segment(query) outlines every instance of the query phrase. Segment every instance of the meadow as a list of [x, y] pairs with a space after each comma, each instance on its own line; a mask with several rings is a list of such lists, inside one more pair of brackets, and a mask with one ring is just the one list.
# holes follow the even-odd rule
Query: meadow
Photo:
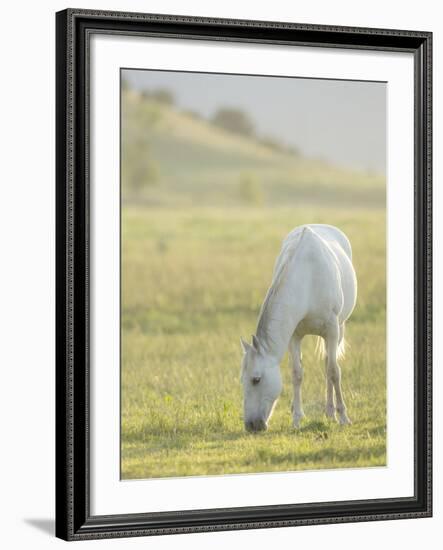
[[[121, 347], [121, 478], [127, 479], [380, 466], [386, 465], [386, 287], [384, 178], [375, 175], [363, 174], [330, 166], [322, 161], [271, 150], [258, 143], [223, 132], [208, 123], [127, 91], [123, 96], [122, 246]], [[281, 364], [284, 388], [266, 433], [248, 434], [243, 427], [240, 375], [240, 336], [248, 338], [254, 333], [259, 310], [272, 276], [273, 266], [283, 238], [293, 227], [305, 223], [326, 223], [338, 226], [347, 234], [352, 244], [359, 289], [357, 307], [347, 325], [348, 350], [342, 362], [342, 385], [352, 426], [341, 427], [324, 417], [325, 377], [323, 362], [314, 354], [315, 337], [306, 337], [303, 342], [303, 399], [306, 416], [299, 430], [292, 428], [290, 411], [292, 388], [287, 357]], [[156, 182], [137, 189], [131, 183], [148, 168], [137, 163], [150, 157], [160, 173]]]
[[[122, 376], [122, 479], [369, 466], [380, 466], [386, 463], [385, 282], [384, 213], [373, 209], [355, 211], [319, 209], [217, 209], [213, 208], [149, 210], [128, 206], [123, 213]], [[325, 383], [323, 364], [314, 354], [314, 337], [306, 337], [302, 346], [305, 375], [303, 394], [306, 417], [299, 431], [292, 429], [290, 409], [292, 387], [287, 359], [282, 364], [284, 389], [266, 433], [253, 435], [245, 433], [242, 421], [242, 395], [239, 377], [241, 356], [239, 336], [249, 337], [254, 331], [259, 308], [271, 279], [273, 264], [283, 236], [294, 226], [311, 221], [314, 215], [317, 222], [327, 222], [341, 227], [351, 239], [359, 285], [358, 304], [347, 326], [348, 351], [342, 363], [344, 394], [353, 425], [342, 427], [326, 419], [324, 412]]]

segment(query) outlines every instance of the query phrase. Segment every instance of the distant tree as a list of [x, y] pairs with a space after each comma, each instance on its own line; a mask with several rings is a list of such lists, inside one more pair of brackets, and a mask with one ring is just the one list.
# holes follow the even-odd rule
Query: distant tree
[[122, 176], [125, 188], [131, 194], [137, 197], [141, 195], [146, 188], [159, 183], [161, 174], [159, 164], [152, 156], [150, 139], [153, 131], [161, 119], [161, 109], [158, 104], [142, 101], [141, 96], [134, 101], [124, 103], [124, 107], [122, 119]]
[[281, 153], [286, 154], [297, 156], [300, 154], [298, 150], [295, 146], [286, 145], [283, 143], [272, 137], [264, 136], [258, 140], [261, 144], [271, 149]]
[[141, 97], [144, 99], [150, 99], [151, 97], [151, 92], [147, 89], [142, 89], [140, 92]]
[[215, 114], [212, 120], [214, 124], [226, 130], [239, 134], [247, 136], [254, 136], [254, 125], [247, 113], [239, 109], [231, 108], [220, 108]]
[[163, 89], [158, 89], [153, 91], [150, 95], [151, 97], [157, 101], [166, 105], [174, 105], [175, 101], [174, 95], [173, 94], [170, 90], [161, 88]]
[[282, 144], [273, 138], [269, 137], [264, 137], [259, 140], [261, 144], [271, 149], [279, 152], [283, 152], [284, 148], [283, 148]]
[[123, 147], [124, 168], [123, 175], [128, 186], [136, 195], [140, 195], [144, 188], [158, 183], [160, 174], [159, 166], [157, 162], [150, 157], [149, 152], [149, 147], [144, 137], [139, 135], [131, 140], [127, 140]]
[[294, 156], [300, 156], [300, 152], [298, 148], [295, 146], [287, 146], [286, 149], [287, 153]]
[[191, 118], [192, 118], [196, 120], [202, 120], [203, 118], [197, 111], [191, 110], [184, 110], [183, 113], [184, 114]]
[[246, 203], [255, 205], [259, 205], [263, 204], [264, 200], [264, 196], [262, 188], [259, 180], [256, 174], [252, 172], [242, 172], [240, 176], [238, 185], [239, 195], [242, 201]]

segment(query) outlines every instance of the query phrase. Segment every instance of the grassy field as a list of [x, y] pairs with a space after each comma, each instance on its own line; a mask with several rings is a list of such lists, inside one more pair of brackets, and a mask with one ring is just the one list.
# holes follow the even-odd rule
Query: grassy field
[[[123, 479], [330, 468], [381, 466], [386, 463], [385, 296], [385, 208], [356, 205], [352, 208], [329, 207], [319, 204], [296, 207], [214, 206], [149, 208], [131, 203], [123, 207], [122, 230], [122, 441], [121, 470]], [[245, 433], [242, 422], [242, 394], [240, 382], [240, 336], [249, 337], [254, 332], [259, 308], [271, 279], [272, 269], [282, 239], [294, 226], [310, 222], [335, 224], [346, 232], [352, 242], [359, 285], [358, 304], [347, 326], [348, 351], [342, 365], [344, 395], [353, 424], [343, 428], [326, 419], [323, 413], [325, 388], [323, 366], [314, 353], [314, 339], [306, 337], [303, 344], [305, 375], [303, 390], [306, 418], [298, 432], [291, 427], [291, 389], [290, 374], [286, 358], [282, 364], [284, 388], [267, 432], [255, 435]]]

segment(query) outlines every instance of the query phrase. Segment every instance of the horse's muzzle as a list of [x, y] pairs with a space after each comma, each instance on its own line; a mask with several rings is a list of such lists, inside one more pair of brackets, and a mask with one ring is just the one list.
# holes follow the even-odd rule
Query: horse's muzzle
[[248, 432], [252, 432], [265, 431], [267, 428], [267, 424], [264, 420], [260, 419], [259, 419], [254, 420], [245, 422], [245, 427]]

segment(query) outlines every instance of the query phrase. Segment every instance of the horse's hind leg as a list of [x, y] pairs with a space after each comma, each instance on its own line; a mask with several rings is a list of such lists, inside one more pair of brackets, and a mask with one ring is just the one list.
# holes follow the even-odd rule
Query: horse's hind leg
[[291, 361], [294, 396], [292, 407], [293, 422], [294, 428], [299, 428], [301, 420], [304, 416], [302, 405], [301, 387], [303, 378], [303, 370], [301, 362], [301, 342], [297, 337], [293, 336], [291, 339], [289, 346], [289, 350]]
[[327, 353], [325, 359], [326, 381], [327, 388], [326, 391], [326, 407], [325, 412], [326, 416], [336, 421], [335, 405], [334, 400], [334, 392], [332, 378], [328, 374], [328, 357]]
[[[328, 375], [328, 357], [327, 348], [326, 347], [325, 358], [325, 363], [326, 383], [327, 387], [326, 392], [326, 407], [325, 412], [326, 416], [336, 421], [336, 411], [334, 397], [334, 390], [333, 377]], [[343, 324], [339, 326], [338, 345], [338, 349], [340, 345], [344, 335], [344, 326]]]
[[[327, 331], [326, 340], [326, 347], [327, 353], [326, 364], [327, 386], [327, 394], [326, 413], [330, 418], [335, 418], [335, 407], [339, 417], [340, 424], [349, 424], [351, 423], [347, 415], [346, 406], [343, 398], [341, 384], [341, 370], [337, 360], [337, 356], [338, 348], [343, 337], [343, 326], [339, 326], [337, 319], [330, 323]], [[333, 394], [333, 390], [335, 390], [336, 404], [334, 408]]]

